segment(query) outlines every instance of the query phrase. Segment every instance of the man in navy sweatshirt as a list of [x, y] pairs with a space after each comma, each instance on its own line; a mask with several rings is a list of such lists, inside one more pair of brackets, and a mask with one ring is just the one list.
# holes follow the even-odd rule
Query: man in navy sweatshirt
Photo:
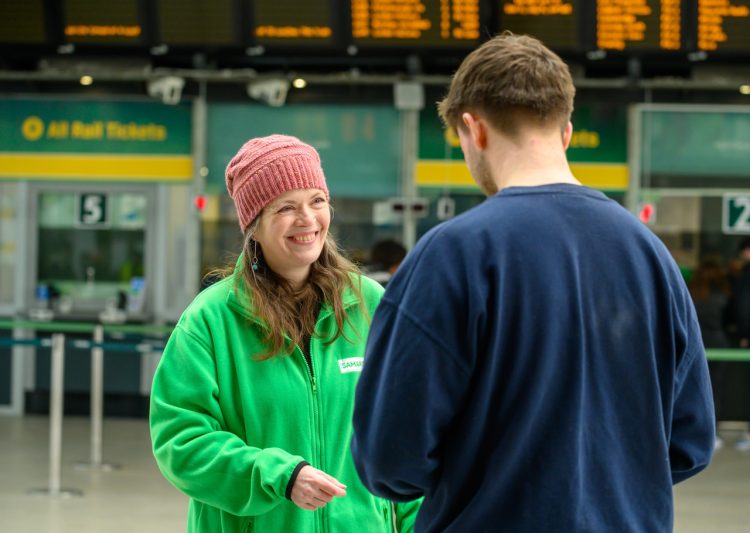
[[696, 474], [709, 464], [714, 442], [715, 425], [707, 365], [695, 312], [680, 272], [663, 244], [630, 213], [598, 191], [582, 186], [572, 175], [564, 154], [572, 135], [570, 120], [575, 89], [564, 61], [533, 38], [504, 34], [483, 44], [463, 61], [439, 110], [446, 125], [456, 128], [469, 170], [488, 199], [479, 206], [431, 230], [420, 241], [391, 280], [373, 320], [355, 403], [352, 455], [363, 482], [377, 495], [401, 502], [425, 496], [416, 524], [417, 532], [664, 532], [673, 529], [673, 484]]

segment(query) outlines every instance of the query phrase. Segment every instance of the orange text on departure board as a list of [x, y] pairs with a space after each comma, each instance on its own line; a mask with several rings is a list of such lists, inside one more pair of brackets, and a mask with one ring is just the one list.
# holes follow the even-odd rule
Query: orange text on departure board
[[[647, 44], [647, 40], [653, 39], [654, 44], [659, 48], [666, 50], [678, 50], [681, 46], [681, 11], [680, 0], [597, 0], [597, 44], [600, 49], [623, 50], [634, 44]], [[658, 10], [658, 19], [655, 15], [654, 9]]]
[[354, 38], [384, 40], [390, 39], [419, 40], [428, 32], [438, 30], [441, 39], [473, 40], [479, 38], [479, 0], [351, 0], [352, 12], [352, 34]]
[[750, 16], [750, 7], [747, 5], [740, 5], [734, 4], [729, 0], [698, 0], [698, 49], [709, 51], [719, 49], [721, 44], [728, 42], [728, 37], [724, 30], [723, 24], [725, 19], [738, 18], [746, 18]]
[[305, 25], [299, 26], [286, 26], [262, 25], [255, 28], [255, 36], [265, 38], [292, 39], [297, 39], [301, 38], [308, 39], [323, 39], [331, 37], [332, 33], [332, 29], [327, 26], [309, 26]]
[[540, 16], [563, 15], [573, 15], [573, 5], [563, 0], [513, 0], [512, 3], [507, 3], [503, 5], [503, 13], [507, 15], [523, 15]]
[[69, 25], [65, 27], [65, 35], [71, 37], [71, 36], [94, 37], [122, 37], [135, 38], [141, 35], [141, 27], [137, 25], [130, 26], [116, 25]]

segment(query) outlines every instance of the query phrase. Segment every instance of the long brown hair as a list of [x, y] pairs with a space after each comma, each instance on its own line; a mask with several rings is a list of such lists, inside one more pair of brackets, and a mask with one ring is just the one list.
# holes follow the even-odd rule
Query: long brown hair
[[[269, 268], [263, 260], [261, 246], [252, 238], [260, 220], [260, 215], [247, 227], [243, 247], [242, 264], [235, 281], [234, 291], [244, 290], [250, 297], [253, 314], [261, 320], [267, 348], [255, 356], [255, 360], [265, 360], [280, 355], [290, 355], [296, 345], [302, 346], [305, 337], [314, 335], [318, 311], [323, 303], [331, 304], [336, 325], [335, 333], [318, 332], [322, 335], [328, 335], [327, 345], [343, 335], [344, 324], [349, 320], [342, 298], [345, 289], [350, 288], [358, 299], [360, 311], [369, 319], [360, 287], [353, 282], [359, 272], [358, 267], [343, 256], [330, 233], [326, 237], [320, 256], [311, 266], [309, 277], [301, 288], [294, 288], [292, 284]], [[235, 271], [235, 264], [229, 264], [218, 272], [222, 278]], [[253, 260], [258, 257], [257, 270], [253, 271]]]

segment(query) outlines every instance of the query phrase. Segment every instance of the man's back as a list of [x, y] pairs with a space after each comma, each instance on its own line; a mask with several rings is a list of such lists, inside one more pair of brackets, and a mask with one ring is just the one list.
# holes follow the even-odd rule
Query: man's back
[[357, 394], [353, 451], [363, 481], [379, 494], [399, 500], [426, 495], [417, 523], [418, 531], [663, 531], [672, 528], [672, 485], [707, 466], [713, 443], [713, 414], [705, 358], [693, 309], [678, 270], [661, 243], [626, 211], [597, 192], [572, 184], [507, 188], [478, 207], [426, 235], [391, 282], [373, 321], [365, 366]]

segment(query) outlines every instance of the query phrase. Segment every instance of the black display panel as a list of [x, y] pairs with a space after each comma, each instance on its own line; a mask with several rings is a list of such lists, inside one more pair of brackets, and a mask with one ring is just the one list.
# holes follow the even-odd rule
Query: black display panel
[[708, 59], [724, 57], [750, 59], [750, 0], [106, 0], [0, 0], [0, 43], [5, 53], [23, 54], [37, 46], [69, 43], [107, 49], [108, 45], [146, 47], [164, 44], [180, 53], [179, 47], [219, 49], [225, 58], [245, 57], [250, 46], [261, 45], [256, 54], [323, 53], [322, 61], [337, 54], [344, 57], [358, 53], [347, 46], [354, 45], [364, 56], [412, 51], [427, 54], [444, 49], [448, 54], [465, 54], [492, 36], [505, 30], [535, 36], [551, 48], [563, 54], [603, 50], [638, 56], [669, 54], [676, 59], [694, 51], [706, 51]]
[[595, 43], [597, 48], [605, 50], [622, 51], [655, 51], [674, 52], [684, 49], [683, 20], [683, 8], [680, 0], [596, 0], [596, 28]]
[[351, 0], [351, 38], [357, 46], [367, 47], [395, 46], [421, 48], [460, 47], [471, 48], [480, 42], [480, 0]]
[[239, 44], [236, 29], [237, 15], [235, 11], [234, 0], [156, 0], [156, 39], [161, 44], [195, 46], [205, 45], [210, 46], [230, 46]]
[[44, 9], [43, 0], [1, 0], [0, 5], [0, 44], [46, 44], [46, 35], [44, 21]]
[[581, 48], [579, 34], [579, 0], [500, 0], [499, 5], [499, 26], [498, 31], [509, 30], [516, 34], [527, 34], [535, 37], [554, 50], [577, 50]]
[[710, 52], [717, 52], [750, 53], [750, 0], [698, 0], [697, 13], [697, 46], [699, 50]]
[[142, 45], [146, 44], [138, 0], [62, 0], [62, 10], [64, 25], [64, 38], [65, 42], [77, 44], [93, 44]]
[[249, 4], [253, 22], [252, 39], [256, 44], [271, 45], [277, 44], [286, 45], [329, 45], [333, 43], [334, 33], [334, 26], [330, 0], [252, 0]]

